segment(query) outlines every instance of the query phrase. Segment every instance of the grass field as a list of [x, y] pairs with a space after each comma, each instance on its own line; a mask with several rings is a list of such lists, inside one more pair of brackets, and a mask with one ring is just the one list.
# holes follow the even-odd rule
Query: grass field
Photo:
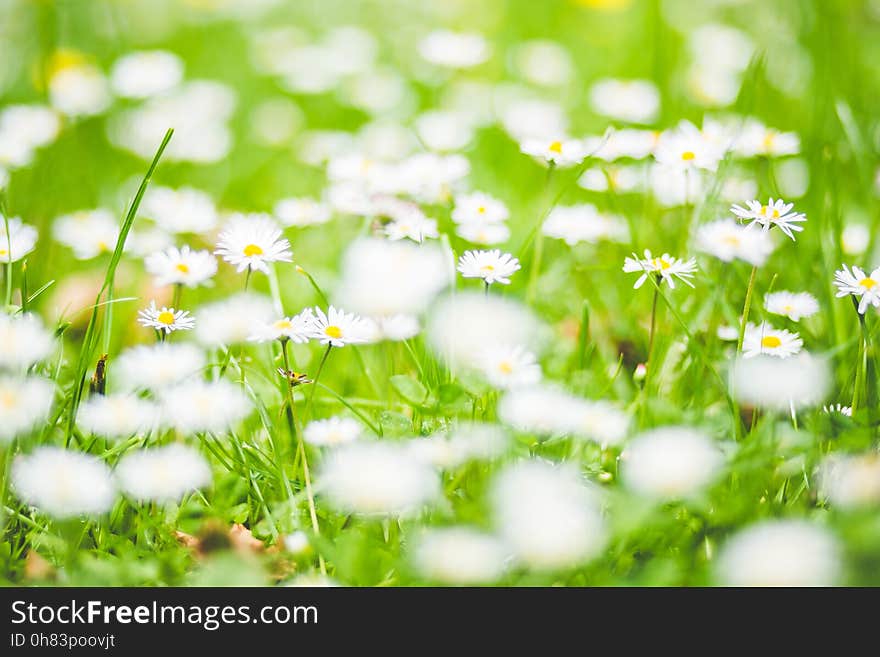
[[880, 424], [877, 347], [880, 299], [880, 72], [880, 2], [839, 0], [585, 0], [373, 1], [197, 0], [61, 2], [1, 0], [0, 22], [0, 259], [5, 312], [0, 316], [0, 568], [3, 583], [22, 585], [623, 585], [880, 585]]

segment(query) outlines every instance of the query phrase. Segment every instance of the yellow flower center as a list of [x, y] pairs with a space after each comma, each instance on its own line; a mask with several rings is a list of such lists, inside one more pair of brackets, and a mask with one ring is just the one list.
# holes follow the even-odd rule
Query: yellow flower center
[[480, 206], [477, 208], [477, 212], [481, 214], [483, 214], [486, 212], [486, 208], [484, 206]]
[[337, 339], [341, 338], [343, 333], [341, 328], [335, 325], [331, 325], [326, 327], [324, 331], [327, 336], [332, 338]]
[[275, 322], [274, 327], [279, 330], [286, 330], [292, 327], [291, 321], [284, 319]]
[[776, 135], [772, 132], [767, 132], [764, 137], [762, 143], [764, 150], [769, 150], [773, 147]]
[[174, 314], [171, 312], [166, 310], [159, 313], [157, 317], [157, 321], [162, 324], [168, 325], [172, 325], [175, 321]]
[[97, 243], [97, 247], [99, 251], [100, 252], [105, 252], [109, 250], [109, 248], [106, 242], [102, 240]]
[[4, 390], [0, 392], [0, 407], [7, 409], [12, 409], [16, 406], [17, 402], [17, 397], [12, 391]]
[[773, 348], [777, 348], [781, 346], [781, 341], [777, 336], [769, 335], [762, 338], [761, 343], [762, 347]]
[[696, 155], [693, 151], [686, 151], [681, 154], [681, 159], [684, 161], [691, 161], [695, 159]]
[[244, 255], [249, 257], [254, 256], [263, 255], [263, 249], [259, 246], [255, 244], [249, 244], [244, 247], [243, 251]]
[[176, 270], [184, 274], [189, 274], [190, 270], [189, 266], [184, 263], [178, 263], [175, 267]]
[[485, 265], [481, 267], [481, 271], [484, 272], [493, 272], [496, 268], [492, 265]]
[[498, 366], [498, 370], [504, 374], [509, 374], [513, 372], [513, 368], [512, 364], [508, 361], [502, 361]]
[[6, 249], [2, 248], [0, 248], [0, 256], [4, 256], [8, 254], [8, 252]]
[[873, 279], [869, 277], [860, 281], [858, 284], [866, 289], [871, 289], [878, 285], [878, 282]]
[[662, 258], [654, 258], [651, 262], [655, 269], [666, 270], [672, 266], [670, 262]]
[[559, 141], [554, 141], [549, 145], [548, 150], [555, 153], [560, 154], [562, 153], [562, 143]]
[[739, 246], [741, 242], [740, 238], [735, 235], [729, 235], [724, 237], [722, 241], [727, 244], [734, 246]]

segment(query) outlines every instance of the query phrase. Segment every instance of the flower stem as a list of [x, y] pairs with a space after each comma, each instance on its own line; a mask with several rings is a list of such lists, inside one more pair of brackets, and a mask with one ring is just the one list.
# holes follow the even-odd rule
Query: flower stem
[[176, 310], [180, 310], [180, 306], [182, 294], [182, 290], [183, 286], [180, 282], [174, 285], [174, 290], [172, 302], [172, 307]]
[[859, 344], [859, 353], [851, 407], [854, 415], [863, 400], [861, 393], [865, 390], [865, 400], [867, 397], [866, 384], [868, 341], [866, 321], [864, 315], [858, 313], [857, 302], [853, 296], [854, 305], [858, 314], [861, 332]]
[[306, 408], [304, 414], [305, 419], [311, 419], [311, 413], [312, 403], [317, 385], [322, 371], [332, 348], [332, 344], [328, 343], [327, 348], [324, 353], [317, 369], [308, 398]]
[[747, 288], [737, 345], [736, 356], [738, 357], [742, 351], [744, 340], [751, 304], [752, 298], [757, 272], [757, 266], [753, 266]]

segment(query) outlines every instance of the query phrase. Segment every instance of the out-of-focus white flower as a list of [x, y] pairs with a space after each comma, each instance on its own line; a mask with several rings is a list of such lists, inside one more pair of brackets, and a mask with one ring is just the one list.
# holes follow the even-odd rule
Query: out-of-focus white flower
[[206, 192], [187, 187], [173, 189], [165, 187], [151, 187], [145, 194], [139, 210], [140, 215], [150, 218], [161, 228], [172, 233], [205, 233], [210, 231], [217, 225], [217, 211], [213, 200]]
[[421, 331], [421, 327], [418, 318], [414, 316], [405, 314], [399, 314], [386, 317], [382, 317], [373, 320], [376, 326], [375, 340], [405, 341], [417, 335]]
[[251, 293], [241, 293], [201, 307], [196, 312], [196, 324], [195, 335], [197, 340], [204, 345], [211, 347], [229, 346], [247, 341], [253, 333], [255, 326], [272, 322], [276, 317], [270, 300], [262, 296]]
[[304, 113], [292, 100], [285, 98], [270, 98], [259, 103], [253, 110], [251, 114], [250, 122], [254, 137], [258, 143], [270, 147], [281, 148], [290, 144], [298, 131], [302, 128], [305, 123]]
[[420, 210], [401, 215], [393, 219], [385, 226], [385, 233], [388, 238], [393, 241], [408, 239], [418, 243], [422, 243], [426, 239], [439, 237], [436, 220], [427, 218]]
[[20, 378], [0, 375], [0, 444], [7, 443], [18, 436], [23, 435], [35, 428], [44, 424], [49, 413], [54, 397], [54, 387], [51, 382], [40, 377], [33, 376]]
[[502, 542], [491, 535], [465, 527], [428, 529], [417, 540], [413, 555], [414, 564], [423, 577], [446, 584], [457, 585], [468, 585], [483, 584], [495, 581], [501, 577], [506, 567], [508, 554]]
[[132, 498], [139, 501], [174, 502], [180, 500], [185, 494], [210, 485], [212, 478], [210, 466], [204, 457], [196, 450], [181, 444], [176, 443], [165, 446], [128, 452], [122, 457], [115, 470], [115, 477], [122, 491]]
[[506, 432], [498, 425], [482, 423], [464, 422], [456, 425], [446, 433], [436, 433], [424, 438], [415, 438], [405, 444], [413, 456], [440, 469], [452, 470], [472, 461], [488, 461], [499, 457], [506, 453], [510, 445], [510, 441]]
[[778, 291], [767, 295], [764, 302], [764, 306], [767, 311], [774, 314], [786, 316], [793, 321], [798, 321], [803, 318], [812, 316], [819, 311], [819, 302], [812, 294], [805, 292], [794, 293], [787, 291]]
[[825, 361], [802, 352], [798, 356], [782, 359], [761, 355], [748, 359], [740, 359], [734, 364], [731, 380], [732, 391], [740, 401], [749, 405], [788, 413], [792, 409], [814, 406], [821, 403], [827, 394], [829, 383], [828, 365]]
[[705, 224], [698, 229], [696, 240], [697, 249], [716, 257], [725, 262], [730, 262], [736, 259], [740, 259], [753, 265], [760, 266], [764, 264], [774, 248], [773, 241], [765, 231], [752, 230], [737, 223], [732, 219], [728, 218]]
[[507, 389], [536, 384], [542, 379], [541, 369], [534, 354], [519, 346], [491, 345], [486, 351], [479, 369], [493, 387]]
[[58, 136], [60, 129], [60, 120], [58, 114], [49, 107], [38, 105], [9, 105], [0, 112], [0, 166], [20, 167], [30, 163], [36, 150], [53, 142]]
[[761, 522], [738, 532], [724, 546], [717, 563], [717, 576], [723, 584], [731, 586], [781, 586], [788, 587], [829, 586], [838, 583], [842, 568], [840, 549], [837, 541], [827, 530], [802, 520], [771, 520]]
[[175, 246], [151, 255], [145, 261], [145, 269], [155, 277], [154, 284], [158, 286], [177, 284], [192, 287], [208, 282], [217, 270], [217, 262], [215, 257], [206, 250], [196, 251], [191, 250], [189, 246], [185, 245], [179, 249]]
[[609, 162], [623, 158], [639, 160], [646, 158], [654, 153], [661, 133], [652, 130], [632, 129], [621, 129], [599, 136], [588, 137], [583, 140], [586, 151], [596, 158]]
[[510, 236], [510, 230], [505, 223], [474, 222], [470, 222], [457, 225], [456, 234], [467, 241], [486, 246], [506, 242]]
[[674, 279], [677, 278], [689, 286], [694, 287], [690, 280], [697, 268], [695, 259], [683, 260], [674, 257], [666, 253], [659, 257], [653, 257], [650, 250], [645, 249], [644, 258], [640, 259], [634, 254], [630, 257], [625, 258], [623, 271], [629, 273], [640, 272], [641, 276], [637, 280], [633, 287], [637, 289], [643, 285], [651, 274], [658, 276], [662, 282], [666, 282], [670, 288], [675, 288]]
[[225, 229], [219, 236], [215, 253], [237, 268], [238, 272], [257, 270], [269, 274], [268, 262], [292, 262], [289, 240], [282, 237], [282, 231], [270, 216], [264, 215], [235, 215], [228, 223]]
[[578, 407], [579, 400], [568, 392], [554, 386], [546, 385], [533, 385], [513, 389], [500, 399], [497, 410], [498, 416], [501, 421], [521, 432], [538, 434], [544, 436], [566, 435], [572, 432], [575, 425], [574, 412]]
[[880, 457], [875, 453], [854, 455], [831, 455], [824, 460], [819, 471], [822, 495], [830, 500], [832, 504], [844, 509], [863, 507], [880, 503]]
[[436, 110], [423, 113], [416, 118], [414, 127], [419, 138], [428, 149], [442, 152], [455, 151], [465, 148], [473, 140], [474, 130], [468, 116], [456, 112], [443, 110]]
[[797, 134], [781, 132], [765, 126], [760, 122], [754, 119], [749, 119], [745, 124], [736, 143], [736, 150], [739, 155], [746, 157], [764, 156], [773, 157], [798, 154], [800, 150], [800, 142]]
[[571, 247], [581, 242], [594, 243], [602, 240], [617, 241], [625, 241], [628, 237], [628, 229], [621, 219], [600, 213], [592, 204], [583, 203], [569, 206], [557, 206], [549, 213], [542, 226], [542, 232], [549, 237], [563, 240]]
[[850, 223], [845, 226], [841, 234], [840, 242], [843, 252], [848, 255], [860, 255], [866, 252], [870, 244], [870, 230], [865, 224], [859, 223]]
[[119, 227], [117, 219], [111, 211], [106, 209], [96, 209], [76, 212], [58, 217], [53, 223], [53, 234], [56, 240], [73, 249], [75, 257], [82, 260], [90, 259], [105, 253], [112, 252], [115, 247], [119, 233]]
[[341, 278], [335, 297], [339, 304], [351, 311], [371, 317], [384, 317], [400, 314], [417, 315], [429, 307], [438, 293], [451, 283], [454, 272], [454, 265], [448, 252], [438, 246], [427, 244], [417, 246], [408, 242], [392, 242], [376, 239], [358, 239], [350, 245], [343, 256]]
[[724, 461], [722, 454], [709, 437], [701, 431], [687, 427], [663, 427], [639, 435], [628, 444], [621, 456], [621, 476], [628, 487], [643, 495], [660, 498], [685, 498], [697, 493], [713, 482], [719, 473]]
[[98, 115], [105, 111], [110, 105], [112, 101], [107, 81], [102, 72], [95, 67], [87, 64], [63, 67], [52, 75], [48, 84], [49, 99], [52, 106], [64, 115], [75, 117], [84, 117]]
[[304, 429], [303, 434], [305, 441], [311, 444], [319, 446], [335, 446], [352, 442], [360, 438], [363, 434], [363, 428], [360, 422], [351, 418], [337, 417], [311, 421]]
[[38, 316], [30, 313], [10, 315], [0, 311], [0, 368], [15, 370], [22, 370], [46, 358], [52, 351], [54, 342], [52, 334], [46, 329]]
[[600, 400], [595, 401], [578, 399], [577, 403], [569, 405], [565, 413], [565, 421], [569, 426], [568, 430], [573, 436], [594, 441], [604, 448], [610, 446], [619, 445], [628, 436], [630, 425], [630, 417], [614, 403]]
[[167, 334], [177, 330], [191, 330], [195, 324], [195, 319], [189, 315], [188, 311], [179, 310], [163, 306], [159, 309], [154, 301], [150, 301], [150, 306], [138, 312], [138, 322], [142, 325], [149, 328], [153, 328], [159, 331], [163, 331]]
[[93, 395], [79, 406], [77, 416], [77, 424], [83, 430], [94, 435], [112, 439], [120, 439], [151, 432], [157, 424], [156, 417], [159, 409], [151, 402], [132, 394]]
[[284, 549], [291, 554], [298, 556], [308, 554], [311, 550], [311, 546], [307, 534], [302, 531], [296, 531], [283, 537], [283, 541]]
[[239, 387], [225, 380], [211, 381], [191, 380], [157, 391], [162, 410], [163, 422], [184, 434], [205, 432], [222, 433], [247, 416], [251, 409], [251, 403]]
[[289, 198], [277, 202], [274, 208], [274, 214], [284, 226], [295, 226], [299, 227], [324, 224], [332, 218], [332, 210], [328, 205], [310, 198]]
[[637, 165], [615, 165], [602, 168], [596, 167], [586, 169], [578, 180], [578, 185], [584, 189], [596, 192], [632, 193], [643, 189], [646, 177], [644, 167]]
[[514, 62], [521, 75], [530, 83], [548, 87], [561, 86], [570, 81], [576, 71], [569, 52], [560, 44], [554, 41], [541, 39], [529, 41], [521, 44], [516, 49]]
[[495, 521], [501, 536], [513, 551], [517, 560], [527, 566], [537, 570], [553, 570], [574, 567], [596, 556], [605, 546], [606, 532], [595, 494], [584, 484], [575, 470], [536, 461], [524, 461], [508, 467], [497, 476], [492, 485], [491, 498]]
[[0, 213], [0, 263], [16, 262], [35, 249], [38, 236], [36, 228], [23, 223], [19, 217], [5, 218]]
[[402, 446], [376, 442], [370, 443], [356, 442], [336, 448], [327, 456], [320, 471], [316, 477], [320, 493], [325, 495], [330, 504], [341, 511], [366, 515], [394, 516], [409, 515], [438, 498], [440, 494], [440, 482], [437, 474], [432, 467], [414, 457]]
[[311, 308], [307, 308], [294, 317], [284, 317], [268, 322], [255, 323], [249, 340], [259, 342], [263, 342], [275, 340], [289, 340], [295, 343], [302, 344], [308, 342], [314, 329], [315, 316]]
[[427, 61], [438, 66], [449, 68], [468, 68], [479, 65], [487, 60], [491, 53], [491, 48], [482, 35], [475, 33], [465, 33], [446, 30], [437, 30], [430, 33], [419, 42], [418, 47], [419, 54]]
[[554, 138], [532, 138], [524, 140], [521, 144], [520, 148], [522, 152], [544, 162], [560, 168], [570, 167], [583, 161], [587, 154], [587, 149], [582, 141], [561, 137]]
[[110, 75], [110, 83], [113, 90], [118, 96], [141, 99], [160, 94], [174, 88], [183, 78], [183, 64], [179, 57], [169, 51], [156, 51], [132, 52], [118, 59], [113, 65]]
[[631, 123], [650, 123], [655, 119], [658, 113], [660, 104], [660, 95], [655, 85], [649, 81], [641, 80], [602, 79], [594, 83], [590, 89], [589, 95], [590, 103], [594, 111], [601, 115]]
[[115, 387], [126, 391], [144, 389], [157, 392], [186, 379], [200, 376], [206, 364], [204, 352], [192, 344], [167, 342], [133, 347], [123, 352], [112, 366], [109, 382]]
[[18, 497], [28, 504], [56, 518], [65, 518], [83, 515], [99, 515], [109, 510], [115, 499], [116, 493], [108, 467], [98, 458], [80, 452], [53, 447], [39, 447], [29, 454], [18, 456], [12, 464], [12, 485]]
[[869, 305], [880, 308], [880, 267], [873, 270], [869, 276], [863, 270], [856, 266], [852, 266], [852, 271], [844, 264], [842, 269], [835, 272], [835, 279], [834, 283], [838, 290], [836, 297], [840, 298], [851, 295], [859, 300], [858, 307], [858, 312], [864, 315]]
[[561, 106], [554, 102], [536, 99], [520, 99], [502, 108], [500, 116], [503, 127], [515, 141], [522, 142], [528, 139], [547, 139], [549, 144], [558, 135], [566, 134], [569, 122]]
[[724, 154], [723, 149], [706, 139], [702, 132], [691, 123], [683, 120], [680, 124], [673, 129], [664, 131], [660, 136], [654, 151], [654, 155], [658, 163], [667, 167], [684, 171], [699, 169], [715, 171]]
[[442, 300], [433, 307], [427, 326], [427, 335], [430, 344], [437, 354], [446, 358], [455, 366], [478, 368], [482, 362], [486, 348], [491, 344], [519, 345], [525, 348], [534, 348], [538, 338], [539, 324], [527, 308], [511, 300], [475, 293], [462, 292]]
[[652, 193], [660, 204], [665, 207], [675, 207], [683, 205], [692, 205], [702, 196], [706, 184], [700, 171], [695, 169], [678, 169], [657, 163], [649, 169], [649, 183]]

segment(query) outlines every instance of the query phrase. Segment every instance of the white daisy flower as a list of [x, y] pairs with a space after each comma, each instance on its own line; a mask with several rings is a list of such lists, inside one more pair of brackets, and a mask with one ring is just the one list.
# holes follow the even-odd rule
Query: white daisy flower
[[554, 386], [541, 384], [524, 387], [517, 387], [506, 393], [499, 401], [497, 411], [500, 421], [522, 433], [529, 433], [544, 436], [561, 436], [570, 434], [575, 424], [574, 417], [575, 410], [580, 408], [578, 399], [569, 393]]
[[441, 497], [440, 478], [433, 467], [415, 458], [402, 445], [385, 442], [355, 442], [333, 449], [324, 461], [316, 479], [319, 483], [320, 489], [331, 506], [343, 512], [367, 515], [390, 516], [395, 517], [414, 514], [423, 507]]
[[289, 240], [282, 237], [282, 231], [270, 217], [263, 215], [238, 215], [231, 220], [219, 237], [215, 253], [237, 268], [238, 272], [258, 270], [268, 274], [268, 263], [277, 261], [292, 262]]
[[678, 170], [685, 171], [700, 169], [715, 171], [724, 154], [723, 150], [705, 138], [702, 132], [691, 123], [683, 120], [676, 128], [664, 131], [659, 137], [654, 152], [654, 156], [658, 163], [667, 167]]
[[277, 202], [274, 207], [273, 213], [281, 222], [285, 226], [294, 226], [299, 227], [324, 224], [332, 218], [332, 210], [330, 206], [322, 202], [303, 197], [283, 199]]
[[33, 429], [44, 424], [47, 418], [54, 398], [55, 390], [51, 382], [43, 378], [34, 376], [21, 378], [9, 376], [0, 376], [0, 444], [7, 443], [17, 437], [28, 433]]
[[311, 309], [307, 308], [297, 315], [290, 317], [285, 317], [269, 322], [255, 324], [251, 336], [247, 339], [251, 341], [262, 342], [277, 340], [289, 340], [295, 343], [300, 344], [307, 343], [313, 330], [314, 314]]
[[470, 242], [483, 245], [491, 245], [506, 242], [510, 236], [510, 230], [505, 223], [474, 222], [459, 224], [456, 229], [456, 234], [460, 237]]
[[793, 321], [798, 321], [803, 318], [812, 316], [819, 311], [819, 302], [812, 294], [805, 292], [795, 293], [787, 291], [779, 291], [766, 295], [764, 305], [767, 311], [774, 314], [786, 316]]
[[725, 262], [730, 262], [735, 259], [739, 259], [756, 266], [762, 266], [774, 249], [774, 243], [767, 232], [750, 230], [728, 218], [712, 222], [701, 226], [698, 230], [696, 238], [696, 245], [699, 250], [709, 254]]
[[61, 449], [57, 447], [38, 447], [31, 453], [18, 456], [12, 464], [12, 486], [18, 497], [28, 504], [56, 518], [66, 518], [84, 515], [99, 515], [109, 511], [115, 501], [116, 493], [109, 468], [98, 458], [78, 451]]
[[156, 50], [129, 53], [119, 58], [113, 65], [110, 75], [110, 83], [113, 90], [118, 96], [141, 99], [160, 94], [174, 88], [183, 78], [183, 64], [179, 57], [167, 51]]
[[851, 509], [875, 506], [880, 502], [880, 457], [875, 453], [854, 455], [831, 455], [824, 460], [819, 469], [819, 474], [822, 496], [827, 498], [835, 505], [844, 509]]
[[508, 389], [516, 387], [536, 384], [542, 379], [541, 369], [534, 354], [520, 346], [511, 347], [500, 345], [494, 345], [487, 348], [479, 368], [492, 386], [501, 389]]
[[352, 313], [348, 313], [331, 305], [326, 313], [316, 306], [314, 321], [310, 330], [310, 337], [317, 340], [322, 344], [327, 344], [337, 347], [342, 347], [348, 344], [355, 344], [368, 342], [372, 332], [370, 322]]
[[149, 307], [138, 312], [138, 322], [143, 326], [156, 329], [158, 331], [164, 331], [166, 335], [176, 330], [189, 330], [195, 327], [195, 319], [189, 315], [189, 311], [178, 310], [164, 306], [160, 308], [157, 307], [155, 301], [151, 301]]
[[472, 250], [464, 252], [460, 258], [457, 268], [464, 278], [480, 278], [488, 285], [496, 282], [506, 285], [510, 284], [510, 277], [521, 268], [518, 259], [507, 253], [502, 254], [498, 249], [490, 251], [483, 250], [479, 251]]
[[794, 155], [800, 152], [800, 141], [798, 135], [792, 132], [784, 132], [768, 127], [754, 119], [748, 119], [743, 127], [742, 132], [736, 142], [736, 149], [738, 154], [745, 157], [752, 157], [759, 156], [772, 157]]
[[731, 387], [740, 403], [755, 407], [771, 409], [775, 411], [789, 413], [792, 408], [797, 409], [815, 406], [825, 399], [829, 389], [830, 371], [826, 361], [812, 356], [805, 352], [789, 358], [777, 358], [762, 354], [752, 358], [737, 359], [731, 373]]
[[871, 235], [869, 227], [863, 223], [848, 223], [842, 231], [840, 239], [841, 248], [846, 255], [861, 255], [865, 253], [870, 245]]
[[670, 288], [675, 288], [674, 279], [677, 278], [689, 286], [694, 287], [690, 280], [697, 268], [695, 259], [683, 260], [673, 257], [666, 253], [659, 257], [653, 257], [650, 250], [646, 249], [644, 253], [644, 259], [640, 259], [634, 254], [630, 257], [625, 258], [623, 271], [628, 273], [642, 272], [634, 285], [634, 289], [640, 288], [652, 273], [668, 284]]
[[444, 152], [454, 151], [466, 148], [473, 138], [474, 126], [469, 116], [460, 112], [448, 110], [432, 110], [421, 114], [414, 120], [414, 128], [420, 140], [429, 150]]
[[418, 318], [412, 315], [402, 314], [398, 314], [379, 318], [375, 321], [377, 329], [376, 333], [377, 340], [404, 341], [416, 336], [420, 333], [421, 327]]
[[482, 35], [476, 33], [456, 32], [445, 30], [437, 30], [430, 33], [419, 42], [418, 47], [419, 54], [427, 61], [438, 66], [456, 69], [470, 68], [481, 64], [487, 60], [492, 52], [490, 46]]
[[105, 209], [95, 209], [76, 212], [58, 217], [53, 223], [53, 235], [57, 241], [73, 249], [75, 258], [82, 260], [90, 259], [105, 253], [112, 252], [115, 247], [119, 233], [119, 228], [117, 220], [113, 213]]
[[210, 466], [204, 457], [194, 449], [178, 443], [165, 446], [128, 452], [121, 458], [114, 471], [115, 478], [123, 492], [133, 499], [143, 502], [177, 502], [187, 493], [209, 486], [213, 480]]
[[586, 146], [581, 140], [576, 140], [563, 137], [555, 138], [525, 139], [520, 146], [521, 152], [537, 159], [561, 168], [570, 167], [583, 161], [588, 153]]
[[156, 422], [157, 408], [152, 402], [132, 394], [112, 394], [108, 395], [93, 395], [79, 406], [77, 417], [77, 425], [86, 432], [109, 439], [121, 439], [149, 433], [154, 429]]
[[205, 192], [187, 187], [176, 189], [164, 187], [150, 187], [144, 196], [139, 211], [140, 215], [151, 219], [160, 227], [169, 232], [176, 233], [205, 233], [214, 229], [217, 223], [217, 212], [213, 199]]
[[236, 294], [216, 302], [202, 306], [196, 312], [196, 323], [195, 336], [200, 343], [209, 347], [226, 347], [248, 341], [254, 333], [254, 327], [263, 324], [269, 324], [277, 319], [272, 303], [268, 298], [250, 292]]
[[732, 205], [731, 212], [744, 221], [748, 221], [750, 226], [758, 224], [766, 231], [777, 225], [783, 233], [787, 235], [790, 239], [795, 240], [793, 232], [801, 232], [805, 228], [797, 224], [806, 221], [806, 217], [803, 213], [791, 212], [794, 204], [785, 202], [781, 199], [770, 198], [766, 205], [757, 200], [746, 201], [746, 208], [738, 205]]
[[633, 439], [626, 447], [620, 458], [621, 475], [628, 487], [643, 495], [659, 498], [685, 498], [693, 495], [706, 487], [716, 479], [724, 462], [722, 454], [711, 438], [702, 432], [688, 427], [664, 427], [646, 432]]
[[36, 363], [45, 359], [51, 352], [54, 346], [54, 339], [52, 334], [44, 327], [41, 319], [36, 315], [28, 313], [9, 315], [0, 311], [0, 368], [16, 370], [23, 370]]
[[606, 401], [578, 400], [576, 404], [570, 405], [566, 413], [566, 421], [570, 426], [570, 434], [580, 438], [594, 441], [604, 448], [610, 446], [619, 445], [628, 436], [630, 425], [630, 419], [628, 415], [614, 404]]
[[508, 553], [503, 543], [497, 538], [485, 533], [464, 527], [428, 529], [417, 539], [412, 558], [417, 569], [425, 577], [438, 582], [453, 585], [468, 585], [485, 584], [498, 580], [503, 574], [507, 566]]
[[608, 117], [631, 123], [650, 123], [656, 118], [660, 104], [660, 93], [652, 82], [644, 80], [631, 80], [603, 79], [595, 82], [590, 89], [589, 98], [591, 106], [596, 113]]
[[568, 206], [556, 206], [549, 214], [543, 223], [542, 230], [543, 234], [549, 237], [563, 240], [571, 247], [581, 242], [595, 243], [601, 240], [618, 241], [628, 241], [628, 227], [617, 217], [612, 217], [600, 213], [594, 205], [584, 203]]
[[205, 354], [194, 344], [162, 342], [149, 345], [137, 346], [124, 351], [112, 366], [110, 382], [123, 391], [144, 389], [157, 392], [184, 380], [200, 376], [206, 365]]
[[351, 418], [341, 417], [333, 417], [325, 419], [312, 421], [303, 429], [303, 436], [306, 442], [319, 446], [334, 446], [352, 442], [360, 438], [363, 434], [363, 428], [361, 423]]
[[859, 299], [858, 312], [864, 315], [869, 305], [880, 308], [880, 267], [874, 269], [869, 276], [857, 266], [852, 266], [852, 271], [844, 264], [842, 269], [835, 272], [835, 284], [838, 289], [836, 297], [840, 298], [851, 295]]
[[251, 409], [251, 403], [240, 387], [222, 379], [214, 382], [191, 380], [157, 391], [161, 405], [163, 422], [185, 434], [205, 432], [221, 434], [246, 417]]
[[716, 564], [717, 576], [723, 584], [736, 587], [749, 586], [765, 587], [770, 586], [792, 587], [831, 586], [838, 583], [843, 567], [840, 547], [835, 537], [822, 527], [797, 519], [766, 520], [741, 530], [728, 540], [721, 552]]
[[297, 556], [307, 555], [311, 550], [311, 545], [307, 534], [302, 531], [296, 531], [283, 537], [283, 543], [285, 551]]
[[184, 285], [188, 287], [195, 287], [210, 280], [217, 270], [217, 262], [215, 257], [206, 250], [192, 251], [189, 246], [185, 245], [179, 249], [173, 246], [161, 252], [154, 253], [145, 259], [145, 269], [155, 277], [154, 285], [158, 287], [175, 284]]
[[0, 263], [16, 262], [34, 250], [38, 237], [38, 231], [34, 227], [23, 223], [19, 217], [4, 218], [0, 213]]
[[447, 433], [436, 433], [424, 438], [417, 438], [407, 441], [406, 445], [410, 453], [420, 460], [429, 463], [438, 468], [450, 471], [473, 461], [489, 461], [500, 457], [508, 451], [510, 440], [506, 432], [499, 426], [493, 424], [465, 422], [455, 426]]
[[386, 236], [392, 241], [396, 241], [408, 238], [415, 242], [420, 243], [429, 238], [436, 238], [439, 236], [436, 220], [428, 218], [420, 211], [416, 212], [411, 212], [403, 216], [398, 216], [384, 226]]
[[757, 326], [750, 323], [746, 329], [743, 345], [743, 358], [752, 358], [761, 354], [769, 355], [781, 358], [787, 358], [799, 353], [803, 345], [803, 341], [798, 334], [781, 329], [776, 329], [764, 322]]
[[82, 63], [76, 65], [63, 67], [52, 75], [48, 83], [49, 98], [51, 105], [61, 113], [73, 117], [98, 115], [105, 111], [112, 102], [112, 98], [107, 80], [101, 71], [92, 65]]
[[466, 194], [460, 194], [455, 197], [455, 201], [451, 216], [452, 220], [458, 224], [481, 223], [488, 223], [492, 224], [504, 222], [509, 218], [509, 211], [505, 204], [491, 195], [481, 192], [474, 192]]
[[850, 417], [852, 416], [852, 409], [850, 406], [846, 406], [839, 403], [830, 405], [825, 405], [821, 408], [823, 412], [830, 415], [835, 413]]

